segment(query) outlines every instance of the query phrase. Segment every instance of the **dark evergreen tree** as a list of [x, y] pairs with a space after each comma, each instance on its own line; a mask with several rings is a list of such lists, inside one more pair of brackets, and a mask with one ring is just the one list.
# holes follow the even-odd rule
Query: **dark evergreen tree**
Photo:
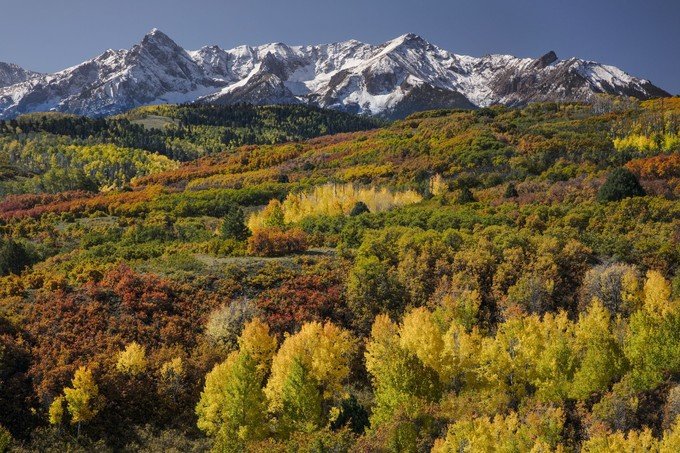
[[597, 196], [599, 202], [604, 202], [619, 201], [626, 198], [646, 195], [636, 176], [625, 168], [621, 167], [614, 170], [608, 175], [607, 179], [600, 189]]
[[514, 198], [518, 197], [518, 193], [514, 184], [515, 183], [510, 182], [507, 186], [504, 195], [505, 198]]
[[245, 217], [243, 209], [239, 206], [235, 204], [230, 204], [225, 207], [226, 212], [224, 216], [221, 228], [221, 233], [224, 238], [229, 238], [239, 240], [245, 240], [249, 235], [249, 231], [245, 224]]
[[0, 275], [6, 275], [12, 273], [18, 274], [26, 267], [31, 264], [30, 255], [22, 245], [11, 239], [4, 240], [0, 239]]
[[356, 203], [351, 210], [349, 215], [353, 217], [364, 213], [368, 213], [371, 211], [370, 210], [367, 205], [364, 202], [360, 201], [356, 202]]
[[358, 434], [363, 433], [370, 423], [369, 420], [369, 415], [367, 411], [358, 401], [354, 395], [350, 395], [350, 397], [345, 399], [341, 402], [339, 415], [331, 424], [332, 429], [338, 429], [347, 426], [354, 432]]
[[477, 201], [476, 200], [472, 192], [469, 188], [465, 186], [465, 187], [462, 188], [457, 200], [458, 204], [464, 204], [469, 203]]

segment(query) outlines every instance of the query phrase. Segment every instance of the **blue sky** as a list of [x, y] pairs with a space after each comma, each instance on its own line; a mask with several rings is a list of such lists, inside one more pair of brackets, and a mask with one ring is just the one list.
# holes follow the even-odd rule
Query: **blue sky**
[[159, 28], [185, 48], [195, 49], [212, 43], [228, 48], [241, 44], [259, 44], [278, 41], [290, 44], [313, 44], [344, 40], [352, 38], [378, 44], [407, 32], [417, 33], [436, 45], [457, 53], [478, 56], [490, 53], [507, 53], [519, 56], [537, 56], [554, 49], [560, 58], [576, 56], [618, 66], [634, 75], [644, 77], [673, 94], [680, 94], [680, 0], [378, 0], [229, 0], [0, 0], [0, 61], [13, 62], [29, 69], [44, 71], [59, 70], [95, 56], [109, 48], [129, 48], [153, 27]]

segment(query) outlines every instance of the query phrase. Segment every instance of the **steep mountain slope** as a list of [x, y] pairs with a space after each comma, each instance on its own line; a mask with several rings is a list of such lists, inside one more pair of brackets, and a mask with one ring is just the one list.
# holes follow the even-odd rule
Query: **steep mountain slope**
[[10, 63], [0, 62], [0, 88], [11, 85], [17, 84], [37, 75], [35, 72], [26, 70], [15, 64]]
[[130, 50], [108, 51], [96, 58], [57, 73], [26, 78], [8, 79], [11, 86], [0, 87], [0, 117], [12, 117], [25, 112], [54, 110], [95, 116], [120, 112], [139, 105], [175, 102], [194, 102], [272, 104], [276, 103], [293, 104], [302, 103], [357, 113], [401, 117], [418, 110], [437, 108], [476, 108], [495, 104], [520, 105], [535, 101], [587, 101], [596, 93], [631, 96], [642, 99], [669, 95], [646, 80], [633, 77], [615, 67], [578, 59], [559, 60], [553, 51], [537, 59], [498, 55], [490, 55], [479, 58], [454, 54], [433, 45], [415, 34], [406, 34], [381, 45], [371, 45], [352, 40], [338, 43], [312, 46], [292, 46], [276, 43], [254, 47], [242, 46], [229, 50], [213, 46], [187, 52], [155, 28]]
[[191, 101], [218, 88], [220, 84], [207, 77], [201, 68], [186, 52], [163, 33], [154, 29], [140, 43], [129, 50], [109, 50], [96, 58], [54, 74], [46, 74], [0, 90], [0, 110], [4, 110], [2, 116], [7, 117], [29, 112], [51, 110], [89, 115], [100, 115], [120, 112], [136, 106], [147, 104]]

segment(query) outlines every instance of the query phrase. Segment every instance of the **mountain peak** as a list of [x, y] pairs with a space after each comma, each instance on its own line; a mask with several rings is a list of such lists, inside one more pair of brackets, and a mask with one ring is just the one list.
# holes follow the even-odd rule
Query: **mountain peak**
[[550, 65], [558, 60], [558, 58], [555, 52], [551, 50], [550, 51], [534, 61], [534, 67], [539, 68], [544, 68]]
[[426, 49], [432, 46], [431, 44], [421, 37], [413, 33], [407, 33], [385, 43], [382, 46], [385, 52], [391, 52], [395, 50], [402, 49]]
[[428, 44], [427, 41], [420, 36], [416, 34], [412, 33], [406, 33], [390, 41], [390, 43], [399, 44], [411, 43], [424, 44]]
[[22, 82], [36, 75], [37, 73], [23, 69], [23, 68], [13, 63], [0, 62], [0, 88]]
[[141, 46], [153, 45], [158, 46], [175, 47], [179, 48], [179, 46], [167, 35], [158, 29], [154, 28], [145, 35], [141, 42]]
[[168, 37], [162, 31], [157, 28], [154, 27], [144, 36], [148, 36], [161, 35]]

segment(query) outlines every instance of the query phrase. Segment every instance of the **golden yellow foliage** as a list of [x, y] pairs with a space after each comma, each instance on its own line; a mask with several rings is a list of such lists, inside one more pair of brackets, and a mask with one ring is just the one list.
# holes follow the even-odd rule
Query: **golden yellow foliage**
[[162, 379], [166, 381], [170, 381], [175, 379], [180, 378], [184, 375], [185, 369], [183, 360], [179, 356], [167, 361], [161, 366], [160, 373]]
[[68, 410], [71, 415], [71, 423], [76, 424], [89, 421], [99, 412], [99, 389], [95, 381], [91, 370], [85, 367], [81, 367], [75, 372], [71, 387], [64, 388], [64, 397], [67, 403]]
[[532, 411], [522, 417], [515, 412], [511, 412], [507, 416], [497, 415], [493, 418], [481, 417], [470, 420], [463, 419], [449, 426], [445, 439], [439, 439], [435, 443], [432, 453], [457, 453], [462, 451], [471, 453], [517, 451], [545, 452], [554, 451], [562, 451], [563, 446], [559, 443], [564, 421], [564, 414], [561, 408], [547, 408], [540, 410]]
[[453, 322], [444, 337], [444, 353], [447, 361], [443, 376], [447, 376], [454, 381], [454, 386], [458, 388], [476, 385], [477, 377], [476, 371], [479, 364], [479, 356], [481, 351], [482, 337], [477, 328], [473, 328], [471, 332], [468, 333], [463, 325]]
[[619, 452], [634, 453], [641, 452], [655, 452], [659, 451], [659, 441], [653, 437], [651, 430], [647, 429], [640, 431], [630, 431], [626, 434], [619, 431], [612, 433], [603, 433], [594, 435], [584, 442], [581, 451], [585, 453], [600, 453]]
[[323, 389], [322, 397], [328, 399], [341, 396], [342, 386], [349, 374], [349, 363], [352, 355], [355, 351], [356, 342], [351, 336], [349, 332], [331, 323], [322, 324], [318, 322], [304, 324], [300, 332], [286, 338], [273, 360], [271, 375], [266, 387], [265, 392], [270, 402], [270, 410], [275, 411], [282, 409], [284, 386], [296, 360], [309, 371], [310, 376], [316, 380]]
[[488, 389], [492, 392], [489, 404], [493, 407], [501, 407], [519, 400], [527, 395], [529, 384], [536, 380], [536, 369], [533, 365], [541, 350], [542, 344], [540, 320], [537, 315], [513, 317], [500, 325], [495, 337], [487, 337], [483, 339], [480, 357], [480, 376]]
[[198, 405], [196, 411], [198, 418], [197, 426], [209, 435], [216, 435], [218, 432], [223, 421], [224, 393], [223, 389], [226, 383], [230, 380], [233, 366], [238, 356], [238, 352], [232, 352], [225, 361], [216, 365], [206, 376], [205, 385]]
[[261, 379], [268, 373], [271, 366], [272, 359], [276, 351], [277, 345], [277, 339], [270, 333], [268, 325], [258, 318], [255, 318], [245, 325], [242, 333], [238, 340], [239, 348], [240, 352], [249, 354], [256, 363], [256, 368]]
[[413, 310], [404, 316], [403, 321], [399, 333], [401, 347], [417, 356], [425, 365], [432, 368], [445, 380], [450, 373], [449, 358], [444, 355], [445, 350], [443, 335], [440, 328], [435, 321], [433, 315], [426, 309], [422, 307]]
[[658, 271], [649, 271], [647, 274], [644, 286], [644, 304], [645, 308], [649, 313], [663, 315], [670, 311], [672, 308], [670, 304], [671, 293], [671, 289], [670, 285]]
[[392, 165], [383, 165], [370, 164], [366, 165], [360, 165], [346, 169], [337, 173], [338, 177], [345, 181], [352, 181], [366, 178], [371, 179], [382, 176], [389, 176], [393, 171]]
[[48, 411], [49, 419], [49, 423], [53, 425], [59, 425], [62, 423], [64, 414], [64, 404], [65, 400], [63, 396], [57, 396], [54, 400], [50, 406]]
[[[420, 202], [422, 198], [417, 192], [410, 190], [399, 192], [393, 192], [385, 188], [380, 189], [372, 187], [368, 188], [359, 188], [352, 184], [339, 185], [333, 184], [327, 184], [313, 188], [312, 192], [296, 194], [289, 194], [280, 206], [283, 212], [283, 222], [288, 224], [297, 222], [308, 216], [317, 215], [348, 215], [356, 203], [360, 201], [366, 204], [371, 212], [380, 212], [396, 207]], [[281, 226], [271, 224], [272, 216], [279, 215], [275, 211], [277, 202], [273, 202], [264, 210], [251, 216], [248, 221], [248, 227], [253, 230], [269, 226]]]
[[135, 342], [132, 342], [126, 346], [125, 350], [120, 352], [118, 355], [118, 360], [116, 364], [116, 368], [119, 372], [133, 376], [141, 374], [146, 368], [147, 363], [146, 360], [146, 352], [144, 347]]
[[365, 354], [366, 360], [366, 367], [368, 371], [375, 375], [380, 375], [383, 363], [383, 357], [390, 357], [389, 350], [399, 347], [398, 326], [390, 320], [386, 314], [381, 314], [376, 317], [371, 330], [371, 339], [367, 345]]
[[660, 453], [674, 453], [680, 451], [680, 418], [676, 418], [676, 420], [670, 429], [666, 430], [663, 435], [660, 445], [659, 449]]

